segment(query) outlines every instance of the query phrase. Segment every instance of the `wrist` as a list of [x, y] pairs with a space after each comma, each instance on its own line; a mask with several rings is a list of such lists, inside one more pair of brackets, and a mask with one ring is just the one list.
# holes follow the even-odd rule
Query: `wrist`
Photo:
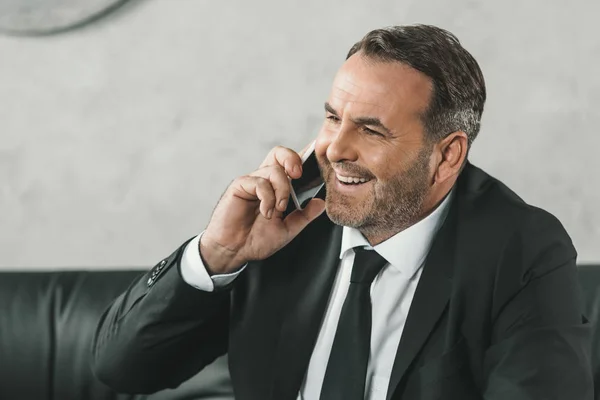
[[237, 260], [236, 253], [218, 244], [212, 242], [203, 235], [200, 240], [198, 246], [199, 255], [209, 275], [227, 274], [233, 272], [246, 263], [245, 262]]

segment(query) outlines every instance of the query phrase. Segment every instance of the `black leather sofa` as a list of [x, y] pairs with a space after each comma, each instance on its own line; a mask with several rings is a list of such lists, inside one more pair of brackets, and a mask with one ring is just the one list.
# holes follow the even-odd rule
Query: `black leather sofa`
[[[227, 357], [220, 358], [200, 373], [175, 389], [166, 390], [150, 395], [135, 395], [117, 394], [96, 379], [90, 370], [90, 346], [99, 316], [112, 300], [136, 278], [145, 271], [126, 271], [0, 272], [0, 400], [158, 400], [197, 399], [218, 400], [233, 399], [227, 368]], [[600, 383], [600, 333], [595, 329], [600, 313], [600, 266], [580, 266], [580, 279], [583, 291], [586, 315], [594, 324], [594, 339], [592, 357], [595, 374], [596, 388]], [[595, 398], [600, 400], [600, 393], [596, 393]]]
[[225, 400], [234, 399], [229, 379], [226, 356], [218, 359], [199, 374], [175, 389], [166, 390], [150, 395], [137, 395], [117, 394], [95, 378], [90, 367], [90, 352], [92, 340], [98, 320], [105, 308], [139, 276], [146, 272], [138, 270], [118, 271], [0, 272], [0, 400], [175, 400], [180, 399]]

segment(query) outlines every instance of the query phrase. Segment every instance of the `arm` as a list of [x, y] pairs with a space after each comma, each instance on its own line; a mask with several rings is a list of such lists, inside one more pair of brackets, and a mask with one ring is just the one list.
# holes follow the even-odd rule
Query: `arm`
[[[126, 292], [117, 298], [101, 317], [93, 343], [93, 370], [99, 379], [117, 391], [133, 393], [151, 393], [161, 389], [175, 387], [195, 374], [227, 351], [230, 284], [213, 292], [198, 290], [184, 281], [181, 276], [181, 261], [186, 248], [186, 243], [131, 285]], [[156, 270], [156, 279], [150, 279]]]
[[507, 245], [505, 256], [498, 269], [494, 294], [492, 342], [485, 354], [484, 363], [485, 385], [483, 398], [497, 400], [577, 399], [582, 400], [593, 399], [593, 381], [591, 369], [591, 327], [582, 314], [581, 293], [577, 278], [576, 253], [569, 237], [560, 223], [553, 216], [538, 210]]
[[[108, 308], [101, 318], [93, 343], [93, 369], [98, 378], [120, 392], [149, 393], [165, 388], [175, 387], [227, 351], [229, 331], [229, 311], [231, 283], [221, 288], [215, 278], [210, 280], [204, 275], [188, 274], [189, 270], [182, 261], [187, 243], [136, 282]], [[290, 193], [289, 177], [297, 178], [301, 176], [302, 166], [300, 155], [292, 150], [277, 146], [271, 151], [258, 169], [250, 174], [236, 178], [228, 187], [214, 209], [209, 223], [199, 245], [207, 271], [213, 276], [227, 274], [226, 282], [246, 263], [266, 259], [285, 246], [326, 209], [322, 199], [313, 199], [302, 209], [285, 214]], [[196, 289], [211, 286], [217, 287], [216, 291], [205, 291]], [[193, 246], [194, 253], [199, 247]]]

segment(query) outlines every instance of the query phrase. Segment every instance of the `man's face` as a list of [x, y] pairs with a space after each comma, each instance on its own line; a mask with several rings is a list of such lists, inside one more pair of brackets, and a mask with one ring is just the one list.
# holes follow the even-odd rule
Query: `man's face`
[[421, 116], [428, 106], [432, 88], [431, 79], [418, 71], [398, 62], [375, 62], [357, 53], [348, 59], [337, 73], [327, 102], [325, 120], [317, 139], [316, 152], [327, 188], [326, 207], [329, 218], [335, 223], [360, 229], [369, 239], [382, 240], [422, 219], [422, 206], [430, 186], [430, 157], [432, 146], [426, 144]]

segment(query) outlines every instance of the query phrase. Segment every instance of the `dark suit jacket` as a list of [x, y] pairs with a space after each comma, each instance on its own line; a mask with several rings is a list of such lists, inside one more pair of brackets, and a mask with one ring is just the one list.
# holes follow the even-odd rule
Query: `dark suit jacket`
[[[540, 399], [584, 400], [593, 398], [590, 327], [582, 313], [576, 266], [576, 251], [560, 222], [546, 211], [527, 205], [502, 183], [469, 164], [459, 178], [448, 216], [435, 238], [414, 297], [393, 366], [387, 398], [414, 400], [453, 399], [536, 400]], [[136, 282], [109, 307], [100, 322], [94, 344], [94, 370], [99, 378], [117, 390], [131, 392], [151, 392], [167, 387], [175, 387], [227, 351], [235, 394], [237, 400], [294, 400], [301, 386], [329, 297], [339, 259], [342, 228], [333, 224], [324, 213], [283, 249], [264, 261], [251, 263], [230, 287], [210, 293], [191, 288], [180, 277], [179, 264], [185, 244]]]

